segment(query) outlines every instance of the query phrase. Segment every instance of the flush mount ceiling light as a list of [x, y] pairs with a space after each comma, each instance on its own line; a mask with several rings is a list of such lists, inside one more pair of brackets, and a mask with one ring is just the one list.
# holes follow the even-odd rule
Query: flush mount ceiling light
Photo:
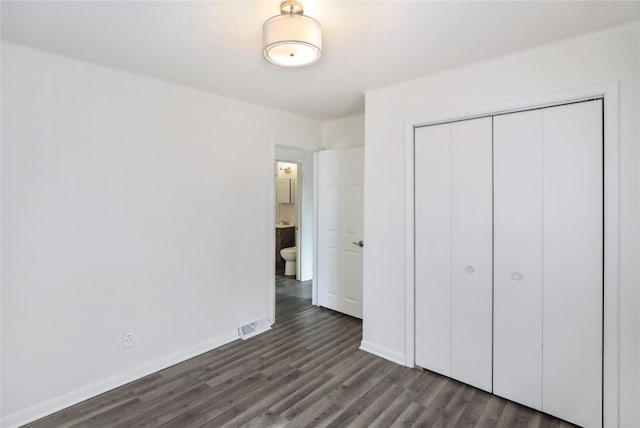
[[318, 21], [308, 16], [304, 16], [302, 3], [294, 0], [287, 0], [280, 4], [281, 14], [272, 17], [265, 22], [263, 28], [263, 54], [266, 59], [274, 64], [285, 67], [299, 67], [309, 65], [318, 61], [321, 55], [321, 27]]

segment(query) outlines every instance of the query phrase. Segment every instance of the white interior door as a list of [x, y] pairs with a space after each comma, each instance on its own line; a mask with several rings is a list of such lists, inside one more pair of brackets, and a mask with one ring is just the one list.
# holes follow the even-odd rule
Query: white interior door
[[492, 129], [491, 117], [418, 128], [415, 135], [415, 201], [416, 343], [416, 364], [486, 390], [491, 391], [492, 365], [491, 355], [492, 329]]
[[319, 305], [362, 319], [362, 248], [359, 244], [363, 239], [363, 174], [364, 152], [363, 147], [339, 150], [318, 151], [318, 188], [317, 192], [318, 228], [317, 287]]

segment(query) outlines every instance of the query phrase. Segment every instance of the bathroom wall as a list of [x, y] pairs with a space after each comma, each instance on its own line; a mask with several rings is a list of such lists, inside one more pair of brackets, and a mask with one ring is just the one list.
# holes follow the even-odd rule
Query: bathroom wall
[[[2, 427], [19, 424], [75, 403], [236, 338], [238, 325], [271, 315], [272, 264], [266, 255], [273, 252], [272, 184], [274, 176], [273, 141], [286, 141], [289, 146], [316, 148], [322, 145], [322, 124], [314, 120], [180, 86], [3, 42], [2, 46], [1, 171], [2, 185], [1, 398]], [[122, 332], [134, 332], [134, 347], [122, 350]]]
[[[291, 191], [294, 198], [294, 202], [289, 204], [278, 204], [276, 212], [276, 220], [278, 223], [287, 222], [292, 225], [297, 225], [298, 205], [297, 183], [298, 181], [298, 165], [294, 163], [278, 162], [276, 166], [277, 170], [277, 177], [282, 179], [283, 178], [291, 180]], [[280, 168], [286, 168], [287, 167], [291, 168], [291, 172], [289, 174]]]

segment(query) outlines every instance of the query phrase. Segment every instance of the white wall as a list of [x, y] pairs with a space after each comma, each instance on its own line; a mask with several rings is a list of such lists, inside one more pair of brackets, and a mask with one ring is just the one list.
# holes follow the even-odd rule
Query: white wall
[[336, 149], [363, 146], [365, 139], [364, 133], [365, 131], [365, 115], [357, 115], [323, 122], [323, 147], [327, 149]]
[[[302, 200], [296, 201], [296, 205], [300, 204], [301, 217], [297, 234], [297, 238], [299, 247], [300, 267], [300, 275], [299, 280], [304, 281], [312, 279], [313, 273], [313, 253], [314, 245], [313, 234], [315, 226], [314, 219], [313, 190], [313, 150], [297, 149], [292, 147], [276, 146], [274, 154], [275, 159], [291, 162], [295, 162], [300, 164], [300, 169], [298, 177], [301, 187], [300, 192]], [[291, 146], [290, 142], [282, 141], [278, 142], [284, 144]]]
[[[273, 176], [273, 141], [283, 140], [312, 148], [322, 144], [322, 123], [262, 107], [14, 45], [2, 43], [2, 425], [17, 423], [52, 411], [166, 365], [233, 339], [240, 324], [270, 315], [272, 268], [269, 256], [273, 226], [271, 191]], [[135, 347], [122, 350], [122, 331], [134, 331]]]
[[620, 81], [620, 298], [619, 329], [620, 347], [620, 426], [636, 426], [640, 417], [639, 405], [640, 389], [638, 338], [640, 334], [639, 273], [639, 174], [640, 165], [639, 122], [640, 30], [637, 22], [605, 31], [536, 48], [393, 86], [370, 91], [366, 95], [365, 194], [365, 239], [367, 243], [364, 255], [364, 343], [392, 359], [404, 359], [405, 310], [404, 257], [404, 178], [405, 174], [404, 141], [404, 120], [418, 116], [427, 117], [534, 96], [563, 92], [575, 88], [616, 80]]

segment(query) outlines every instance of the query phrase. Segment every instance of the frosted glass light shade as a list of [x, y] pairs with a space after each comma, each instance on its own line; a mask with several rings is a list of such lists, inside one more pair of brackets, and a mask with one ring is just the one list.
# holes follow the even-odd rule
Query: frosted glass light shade
[[312, 64], [318, 61], [321, 55], [321, 26], [315, 19], [299, 14], [283, 14], [272, 17], [265, 22], [263, 28], [263, 55], [269, 61], [277, 65], [287, 67], [298, 67]]

